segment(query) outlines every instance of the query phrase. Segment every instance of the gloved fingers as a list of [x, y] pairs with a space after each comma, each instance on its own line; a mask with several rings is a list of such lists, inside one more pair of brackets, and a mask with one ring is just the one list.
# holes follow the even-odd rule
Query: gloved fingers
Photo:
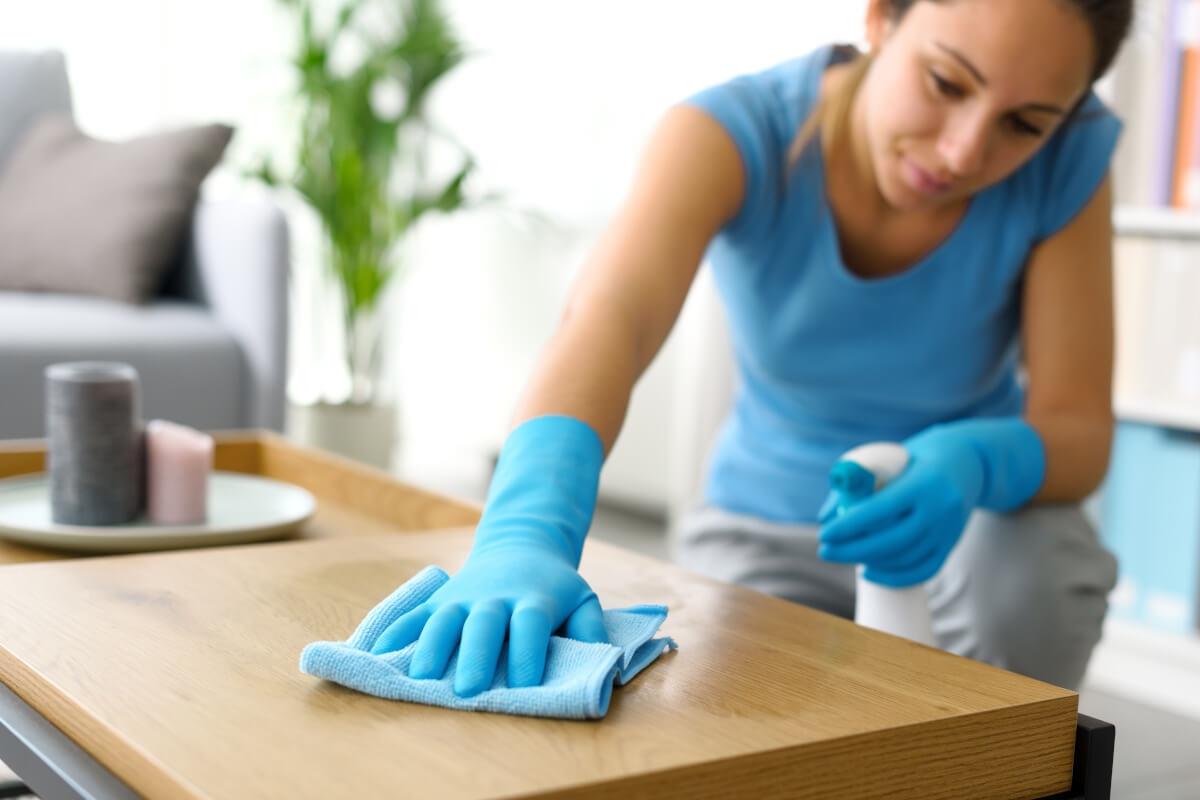
[[604, 623], [602, 608], [596, 596], [592, 594], [569, 616], [566, 622], [566, 637], [586, 642], [601, 643], [609, 643], [609, 638]]
[[905, 483], [905, 476], [901, 476], [896, 482], [885, 487], [877, 493], [863, 500], [824, 526], [819, 534], [823, 544], [836, 544], [846, 542], [865, 536], [894, 524], [911, 510], [915, 504], [912, 496], [911, 483]]
[[923, 530], [927, 524], [922, 514], [915, 510], [885, 528], [867, 535], [845, 541], [826, 542], [826, 537], [822, 533], [818, 556], [828, 561], [847, 563], [870, 563], [891, 560], [905, 555], [921, 542]]
[[930, 578], [940, 569], [959, 540], [966, 525], [969, 513], [964, 511], [958, 502], [946, 502], [940, 510], [927, 511], [922, 514], [926, 521], [920, 535], [921, 546], [913, 548], [912, 553], [885, 563], [871, 563], [867, 565], [885, 569], [890, 572], [905, 573], [925, 567], [930, 571]]
[[430, 617], [431, 612], [427, 604], [422, 604], [410, 610], [394, 621], [379, 635], [371, 648], [370, 653], [377, 654], [399, 650], [417, 640]]
[[839, 498], [836, 492], [830, 491], [827, 495], [818, 513], [818, 521], [823, 524], [831, 520], [834, 516], [838, 506]]
[[944, 556], [942, 552], [945, 544], [926, 518], [909, 542], [908, 547], [900, 551], [884, 556], [861, 560], [868, 567], [882, 570], [892, 573], [908, 573], [932, 562], [938, 564]]
[[914, 553], [911, 558], [892, 564], [867, 564], [863, 577], [874, 582], [898, 588], [902, 588], [923, 583], [933, 578], [942, 567], [954, 544], [943, 537], [933, 534], [923, 544], [920, 554]]
[[473, 606], [463, 626], [458, 658], [455, 669], [454, 684], [455, 694], [461, 697], [472, 696], [490, 687], [495, 676], [496, 669], [509, 621], [508, 609], [502, 600], [485, 600]]
[[432, 615], [419, 636], [409, 669], [409, 675], [414, 679], [440, 679], [445, 672], [449, 660], [460, 639], [463, 625], [467, 617], [467, 610], [460, 605], [451, 603], [440, 607]]
[[508, 685], [513, 688], [533, 686], [542, 683], [553, 622], [549, 613], [541, 604], [518, 605], [511, 618], [508, 657]]

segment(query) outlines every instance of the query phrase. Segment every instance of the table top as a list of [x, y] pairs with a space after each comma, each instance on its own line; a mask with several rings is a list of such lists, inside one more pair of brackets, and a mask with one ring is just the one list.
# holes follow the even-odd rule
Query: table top
[[310, 640], [346, 638], [369, 608], [429, 563], [456, 570], [470, 546], [470, 526], [437, 531], [359, 535], [198, 550], [0, 566], [0, 680], [138, 793], [169, 798], [384, 796], [459, 798], [516, 797], [726, 797], [736, 792], [813, 797], [1041, 797], [1070, 788], [1077, 700], [1071, 692], [868, 629], [814, 610], [698, 576], [679, 568], [596, 541], [587, 544], [581, 569], [608, 607], [661, 602], [671, 609], [662, 631], [680, 644], [615, 693], [608, 715], [600, 721], [564, 721], [449, 710], [374, 698], [301, 674], [299, 652]]

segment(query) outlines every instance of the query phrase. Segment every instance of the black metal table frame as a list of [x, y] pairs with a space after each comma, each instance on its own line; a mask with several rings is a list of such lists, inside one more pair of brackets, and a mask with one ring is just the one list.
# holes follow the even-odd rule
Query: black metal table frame
[[[138, 795], [8, 688], [0, 682], [0, 759], [19, 775], [24, 783], [0, 784], [0, 798], [9, 798], [32, 792], [43, 800], [137, 800]], [[1073, 782], [1071, 791], [1044, 800], [1109, 800], [1116, 730], [1112, 724], [1080, 714], [1077, 721]]]

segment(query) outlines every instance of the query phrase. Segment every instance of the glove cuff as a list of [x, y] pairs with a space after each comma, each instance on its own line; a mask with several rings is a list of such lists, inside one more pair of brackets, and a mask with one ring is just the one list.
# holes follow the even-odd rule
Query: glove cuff
[[603, 444], [598, 434], [587, 424], [573, 416], [540, 416], [524, 422], [511, 433], [503, 446], [490, 486], [483, 516], [478, 527], [473, 552], [515, 545], [531, 545], [553, 550], [577, 568], [581, 556], [583, 543], [592, 520], [604, 456]]

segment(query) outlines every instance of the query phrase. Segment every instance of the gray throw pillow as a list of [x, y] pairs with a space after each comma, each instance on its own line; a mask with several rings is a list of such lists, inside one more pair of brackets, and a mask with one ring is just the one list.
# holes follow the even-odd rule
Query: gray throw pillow
[[157, 292], [185, 237], [203, 179], [219, 161], [234, 131], [227, 125], [213, 124], [160, 133], [120, 142], [99, 141], [81, 133], [69, 117], [54, 114], [37, 120], [21, 140], [0, 175], [0, 290], [45, 291], [92, 294], [133, 303], [143, 303]]

